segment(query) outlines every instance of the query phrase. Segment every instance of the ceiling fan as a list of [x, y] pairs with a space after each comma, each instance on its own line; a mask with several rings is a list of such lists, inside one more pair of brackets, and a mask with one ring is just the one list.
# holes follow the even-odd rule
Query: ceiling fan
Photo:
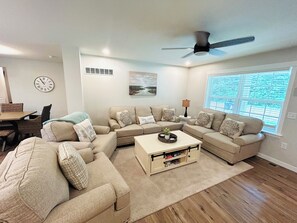
[[195, 34], [196, 40], [196, 44], [192, 47], [187, 47], [167, 48], [162, 48], [162, 50], [172, 50], [189, 49], [193, 50], [193, 51], [183, 56], [182, 58], [185, 58], [190, 56], [194, 54], [197, 55], [204, 55], [208, 53], [212, 55], [220, 56], [225, 54], [225, 52], [217, 49], [218, 48], [219, 48], [236, 45], [254, 41], [255, 37], [254, 36], [250, 36], [241, 38], [233, 39], [215, 43], [210, 44], [208, 41], [210, 34], [209, 32], [201, 31], [196, 31]]

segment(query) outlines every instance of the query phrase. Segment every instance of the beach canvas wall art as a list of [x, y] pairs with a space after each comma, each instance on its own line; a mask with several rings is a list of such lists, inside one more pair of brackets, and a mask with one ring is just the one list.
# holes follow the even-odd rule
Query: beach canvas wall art
[[157, 74], [153, 73], [139, 72], [132, 72], [131, 70], [129, 77], [129, 95], [138, 96], [155, 96], [157, 93]]

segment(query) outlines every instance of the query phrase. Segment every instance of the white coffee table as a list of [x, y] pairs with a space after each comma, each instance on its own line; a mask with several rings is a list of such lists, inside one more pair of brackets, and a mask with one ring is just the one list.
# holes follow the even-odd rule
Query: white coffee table
[[202, 142], [199, 140], [181, 131], [173, 131], [171, 132], [177, 135], [177, 142], [173, 143], [164, 143], [158, 140], [158, 134], [152, 134], [133, 137], [135, 138], [135, 147], [134, 151], [137, 159], [147, 175], [150, 175], [165, 171], [195, 162], [199, 159], [201, 147]]

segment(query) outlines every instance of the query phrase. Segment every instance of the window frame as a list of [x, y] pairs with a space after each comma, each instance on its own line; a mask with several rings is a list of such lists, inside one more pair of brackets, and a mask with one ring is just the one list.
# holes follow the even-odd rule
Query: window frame
[[[266, 72], [271, 72], [285, 70], [289, 70], [291, 73], [286, 95], [282, 108], [280, 112], [279, 120], [276, 132], [272, 132], [264, 130], [261, 131], [264, 132], [270, 135], [281, 136], [282, 136], [282, 132], [284, 123], [286, 117], [289, 101], [292, 93], [296, 75], [297, 69], [297, 64], [296, 62], [294, 63], [284, 63], [265, 65], [250, 67], [243, 67], [239, 68], [222, 70], [212, 71], [207, 73], [207, 76], [204, 101], [203, 102], [203, 106], [207, 108], [207, 104], [209, 96], [209, 93], [210, 77], [217, 76], [226, 76], [248, 74]], [[233, 109], [233, 113], [236, 113], [235, 109]], [[236, 102], [234, 102], [238, 105], [237, 101], [235, 98]], [[242, 86], [241, 84], [238, 85]], [[239, 98], [240, 96], [236, 97]]]

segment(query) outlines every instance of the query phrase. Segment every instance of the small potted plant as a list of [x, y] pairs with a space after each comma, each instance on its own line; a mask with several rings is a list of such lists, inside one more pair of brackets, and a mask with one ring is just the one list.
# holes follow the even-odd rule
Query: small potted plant
[[170, 136], [170, 129], [168, 128], [164, 128], [163, 132], [165, 136], [165, 139], [168, 140], [169, 140]]

